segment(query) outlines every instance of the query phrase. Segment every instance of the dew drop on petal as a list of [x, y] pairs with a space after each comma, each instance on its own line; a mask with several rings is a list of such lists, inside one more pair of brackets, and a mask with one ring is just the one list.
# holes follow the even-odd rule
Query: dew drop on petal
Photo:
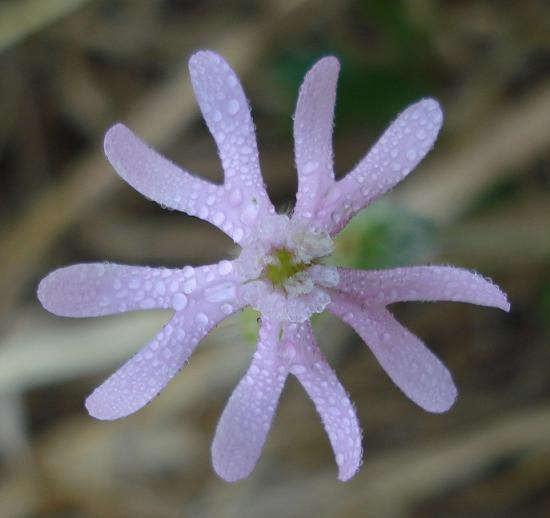
[[208, 317], [206, 314], [202, 313], [198, 313], [195, 317], [195, 320], [197, 324], [203, 327], [207, 325], [209, 321]]
[[425, 131], [426, 130], [420, 129], [416, 131], [416, 136], [419, 140], [423, 140], [425, 139], [427, 135]]
[[233, 307], [229, 304], [226, 303], [221, 306], [221, 311], [226, 315], [228, 315], [232, 313], [233, 311]]
[[296, 375], [302, 374], [306, 372], [306, 368], [303, 365], [299, 364], [295, 364], [290, 367], [290, 372], [291, 372]]
[[158, 280], [155, 284], [155, 288], [154, 289], [157, 294], [162, 295], [165, 293], [166, 289], [165, 284], [162, 280]]
[[173, 297], [172, 300], [172, 304], [173, 308], [177, 311], [183, 310], [187, 305], [187, 298], [184, 294], [180, 293], [176, 293]]
[[234, 115], [239, 111], [240, 107], [239, 103], [236, 99], [232, 99], [228, 102], [227, 106], [227, 110], [230, 115]]
[[303, 174], [307, 175], [310, 174], [318, 168], [318, 162], [313, 161], [309, 161], [304, 165], [303, 170]]
[[140, 302], [140, 307], [143, 309], [150, 309], [154, 307], [155, 306], [155, 302], [153, 299], [149, 298], [145, 299]]
[[204, 293], [206, 301], [213, 303], [222, 302], [234, 299], [236, 293], [235, 284], [226, 282], [216, 285], [212, 286], [206, 289]]
[[240, 242], [244, 236], [244, 233], [242, 229], [238, 227], [238, 228], [235, 229], [233, 233], [233, 237], [236, 242]]
[[227, 260], [223, 260], [219, 263], [218, 268], [218, 270], [221, 275], [225, 275], [229, 274], [232, 270], [233, 266], [231, 262]]
[[412, 162], [413, 161], [417, 158], [417, 153], [415, 149], [412, 148], [408, 150], [406, 154], [407, 159]]
[[239, 205], [241, 203], [242, 199], [242, 194], [239, 188], [234, 188], [236, 189], [233, 189], [230, 195], [229, 201], [232, 206], [235, 207]]
[[225, 218], [224, 214], [222, 212], [218, 212], [214, 215], [213, 220], [214, 224], [219, 225], [221, 225], [223, 222]]
[[255, 204], [249, 204], [243, 211], [240, 218], [243, 223], [251, 224], [254, 223], [257, 217], [258, 213], [258, 206]]
[[183, 285], [183, 289], [184, 293], [188, 294], [192, 293], [195, 289], [197, 284], [196, 279], [192, 277], [185, 281]]

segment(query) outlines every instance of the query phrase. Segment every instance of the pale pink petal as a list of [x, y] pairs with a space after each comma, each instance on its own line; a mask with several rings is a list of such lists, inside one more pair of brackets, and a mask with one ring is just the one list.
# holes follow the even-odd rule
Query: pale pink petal
[[315, 226], [333, 235], [337, 234], [356, 213], [393, 187], [412, 171], [431, 149], [442, 125], [443, 117], [439, 104], [434, 99], [424, 99], [410, 106], [398, 116], [374, 146], [349, 174], [339, 181], [330, 189], [318, 211], [319, 218]]
[[132, 266], [105, 263], [75, 264], [52, 272], [41, 281], [38, 288], [38, 297], [45, 309], [57, 315], [69, 317], [93, 317], [143, 309], [171, 307], [172, 294], [168, 287], [178, 282], [182, 275], [181, 270]]
[[232, 394], [219, 421], [212, 446], [212, 456], [214, 468], [219, 476], [230, 482], [245, 478], [252, 472], [260, 455], [276, 409], [288, 372], [285, 359], [280, 355], [279, 338], [280, 325], [262, 317], [258, 346], [249, 369]]
[[305, 77], [299, 95], [294, 120], [294, 135], [296, 163], [298, 174], [298, 190], [293, 218], [307, 220], [315, 217], [316, 207], [321, 199], [334, 182], [332, 138], [334, 111], [339, 64], [337, 59], [333, 57], [326, 57], [317, 62]]
[[38, 289], [38, 297], [45, 309], [57, 315], [69, 317], [94, 317], [130, 311], [158, 308], [173, 308], [178, 311], [187, 305], [188, 298], [199, 296], [204, 297], [207, 302], [232, 302], [237, 296], [237, 289], [242, 279], [234, 267], [234, 262], [225, 260], [219, 263], [196, 268], [188, 266], [182, 269], [155, 268], [102, 263], [78, 264], [53, 271], [40, 282]]
[[348, 295], [333, 293], [333, 301], [328, 309], [341, 318], [352, 327], [371, 349], [380, 364], [398, 387], [413, 401], [427, 411], [439, 413], [447, 411], [456, 400], [457, 391], [451, 375], [442, 363], [419, 339], [398, 323], [386, 308], [375, 306], [363, 306]]
[[224, 214], [231, 219], [234, 226], [240, 225], [246, 230], [254, 225], [258, 217], [275, 211], [267, 195], [261, 174], [255, 132], [249, 105], [238, 78], [226, 62], [218, 55], [210, 51], [200, 51], [193, 55], [188, 63], [194, 90], [203, 115], [210, 131], [216, 142], [225, 174], [224, 188], [230, 214]]
[[172, 319], [155, 338], [97, 388], [86, 400], [86, 407], [90, 415], [99, 419], [110, 420], [127, 416], [140, 409], [156, 396], [180, 370], [200, 341], [222, 320], [232, 313], [242, 308], [242, 304], [238, 300], [210, 302], [200, 295], [199, 297], [189, 297], [184, 308], [177, 311]]
[[309, 322], [300, 325], [292, 324], [286, 327], [284, 338], [288, 349], [295, 346], [295, 356], [290, 370], [298, 379], [312, 400], [320, 416], [332, 446], [339, 471], [338, 479], [345, 482], [356, 473], [362, 461], [362, 446], [361, 441], [362, 435], [355, 410], [346, 392], [325, 359], [316, 342]]
[[233, 206], [234, 194], [232, 198], [226, 188], [198, 178], [181, 169], [149, 147], [127, 128], [121, 124], [117, 124], [107, 132], [104, 143], [105, 153], [110, 162], [119, 175], [140, 193], [167, 208], [178, 210], [212, 223], [238, 243], [243, 239], [246, 230], [245, 225], [238, 217]]
[[360, 301], [367, 304], [385, 305], [401, 301], [455, 301], [487, 306], [497, 307], [506, 311], [510, 310], [510, 305], [505, 294], [494, 283], [477, 273], [456, 267], [438, 266], [419, 266], [380, 270], [359, 270], [338, 268], [339, 280], [337, 289], [354, 296]]

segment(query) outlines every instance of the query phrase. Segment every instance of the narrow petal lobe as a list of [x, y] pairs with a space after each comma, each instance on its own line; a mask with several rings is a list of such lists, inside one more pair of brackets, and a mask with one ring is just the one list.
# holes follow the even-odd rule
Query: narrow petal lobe
[[353, 296], [363, 303], [370, 304], [385, 305], [403, 301], [453, 301], [495, 307], [508, 311], [510, 306], [506, 296], [500, 288], [484, 277], [477, 273], [460, 268], [443, 266], [421, 266], [417, 267], [407, 267], [383, 270], [359, 270], [338, 268], [339, 280], [337, 289]]
[[162, 390], [183, 366], [200, 341], [222, 320], [242, 307], [235, 301], [231, 304], [224, 302], [209, 302], [200, 297], [190, 297], [184, 308], [176, 312], [174, 316], [158, 335], [96, 389], [86, 400], [86, 407], [91, 415], [99, 419], [112, 420], [127, 416], [143, 407]]
[[348, 395], [324, 357], [316, 342], [309, 322], [299, 325], [289, 325], [285, 334], [285, 340], [289, 343], [288, 348], [294, 344], [296, 352], [296, 358], [289, 371], [296, 376], [312, 400], [322, 421], [332, 446], [339, 472], [338, 479], [344, 481], [350, 479], [357, 471], [362, 461], [362, 434], [355, 411]]
[[91, 263], [74, 265], [53, 271], [40, 282], [38, 290], [38, 297], [45, 309], [59, 316], [74, 317], [94, 317], [136, 310], [171, 307], [171, 293], [166, 287], [178, 282], [182, 276], [182, 271], [177, 269], [141, 267], [104, 263]]
[[203, 115], [210, 131], [216, 142], [225, 175], [224, 187], [225, 197], [228, 201], [228, 210], [232, 213], [230, 217], [233, 225], [244, 230], [252, 228], [260, 216], [267, 214], [274, 213], [274, 209], [267, 195], [261, 174], [255, 132], [248, 102], [237, 76], [225, 61], [218, 55], [210, 51], [200, 51], [193, 55], [188, 63], [194, 90]]
[[280, 325], [264, 318], [261, 325], [258, 346], [249, 369], [232, 394], [219, 421], [212, 446], [212, 457], [214, 468], [220, 477], [230, 482], [245, 478], [251, 473], [257, 462], [266, 439], [288, 372], [284, 359], [279, 355], [278, 336]]
[[334, 183], [332, 136], [337, 79], [340, 65], [335, 57], [327, 57], [318, 61], [307, 74], [300, 89], [294, 120], [294, 134], [296, 163], [298, 174], [298, 190], [294, 218], [308, 220], [314, 217], [317, 205], [322, 197]]
[[333, 293], [333, 301], [328, 309], [351, 326], [370, 348], [380, 364], [398, 387], [413, 401], [427, 411], [438, 413], [447, 411], [456, 400], [457, 391], [451, 375], [442, 363], [419, 339], [398, 323], [388, 310], [382, 307], [363, 307], [354, 299], [346, 295]]
[[435, 142], [443, 121], [443, 115], [438, 103], [432, 99], [424, 99], [410, 106], [399, 115], [373, 147], [351, 172], [333, 186], [324, 198], [322, 207], [318, 213], [320, 220], [316, 226], [332, 235], [337, 234], [355, 214], [393, 187], [412, 171], [430, 150]]

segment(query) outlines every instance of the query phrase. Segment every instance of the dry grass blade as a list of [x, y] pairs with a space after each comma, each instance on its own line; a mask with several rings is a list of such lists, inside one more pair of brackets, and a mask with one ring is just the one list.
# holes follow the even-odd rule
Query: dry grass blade
[[519, 172], [520, 166], [529, 162], [548, 149], [550, 142], [550, 84], [546, 83], [521, 102], [503, 110], [481, 127], [473, 131], [460, 148], [432, 160], [416, 174], [414, 182], [407, 182], [396, 194], [398, 200], [415, 212], [445, 223], [455, 220], [467, 207], [474, 196], [488, 186], [498, 177], [502, 177], [504, 173], [513, 174], [514, 168]]
[[71, 13], [90, 1], [91, 0], [12, 0], [3, 2], [0, 6], [0, 52], [1, 52], [17, 44], [28, 36], [43, 29], [48, 25]]

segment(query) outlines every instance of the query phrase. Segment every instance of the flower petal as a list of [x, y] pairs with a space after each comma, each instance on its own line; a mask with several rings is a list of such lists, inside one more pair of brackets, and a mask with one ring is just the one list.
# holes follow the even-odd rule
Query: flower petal
[[217, 427], [212, 447], [212, 456], [214, 468], [219, 476], [230, 482], [245, 478], [252, 472], [260, 455], [276, 409], [288, 372], [284, 359], [278, 355], [278, 335], [280, 326], [263, 317], [259, 338], [258, 347], [249, 369], [232, 394], [223, 412]]
[[354, 296], [360, 301], [369, 304], [386, 305], [401, 301], [454, 301], [494, 307], [509, 311], [510, 305], [504, 293], [494, 283], [475, 272], [455, 267], [439, 266], [419, 266], [380, 270], [359, 270], [338, 268], [339, 280], [337, 289]]
[[333, 57], [327, 57], [318, 61], [307, 74], [300, 89], [294, 120], [294, 135], [296, 163], [298, 174], [298, 190], [294, 214], [294, 218], [308, 220], [314, 217], [317, 204], [334, 182], [332, 138], [334, 111], [339, 64], [337, 59]]
[[435, 142], [443, 121], [443, 114], [437, 101], [430, 99], [423, 99], [404, 110], [390, 126], [374, 146], [349, 174], [335, 184], [328, 192], [318, 213], [320, 220], [317, 226], [333, 235], [337, 234], [355, 214], [393, 187], [412, 171], [430, 150]]
[[371, 349], [380, 364], [393, 381], [410, 399], [427, 411], [438, 413], [447, 411], [456, 400], [457, 391], [451, 375], [442, 363], [419, 339], [398, 323], [388, 310], [382, 307], [372, 306], [363, 307], [348, 295], [333, 293], [329, 310], [341, 318], [352, 327]]
[[200, 341], [222, 320], [243, 306], [236, 301], [228, 302], [209, 302], [202, 297], [190, 298], [185, 308], [176, 312], [174, 316], [158, 335], [96, 389], [86, 400], [86, 407], [90, 415], [99, 419], [112, 420], [127, 416], [143, 407], [161, 391], [183, 366]]
[[316, 342], [309, 322], [299, 325], [289, 325], [285, 334], [285, 341], [295, 344], [296, 356], [293, 364], [290, 368], [290, 372], [296, 376], [312, 400], [321, 418], [333, 449], [339, 472], [338, 479], [344, 481], [350, 479], [357, 471], [362, 461], [361, 431], [355, 411], [348, 395], [324, 357]]
[[221, 57], [210, 51], [200, 51], [193, 55], [188, 63], [194, 90], [204, 118], [212, 135], [216, 142], [225, 174], [224, 190], [231, 209], [236, 216], [234, 224], [238, 221], [247, 228], [253, 225], [259, 216], [275, 212], [265, 189], [261, 173], [254, 127], [248, 102], [236, 74]]
[[215, 218], [216, 210], [209, 210], [210, 207], [217, 207], [224, 202], [226, 194], [222, 187], [201, 179], [181, 169], [140, 140], [129, 128], [119, 123], [110, 128], [105, 136], [104, 143], [105, 154], [112, 166], [121, 177], [140, 193], [164, 207], [181, 211], [208, 221], [223, 230], [223, 226]]
[[190, 297], [196, 298], [200, 294], [208, 303], [232, 303], [237, 296], [238, 285], [242, 280], [232, 261], [224, 260], [216, 264], [195, 268], [187, 266], [182, 269], [154, 268], [103, 263], [77, 264], [53, 271], [40, 282], [38, 289], [38, 297], [45, 309], [59, 316], [74, 317], [94, 317], [144, 309], [172, 308], [178, 311], [186, 306]]
[[74, 317], [95, 317], [135, 310], [171, 307], [171, 299], [173, 295], [168, 287], [179, 282], [182, 276], [181, 270], [162, 268], [152, 268], [103, 263], [73, 265], [53, 271], [40, 282], [38, 289], [38, 297], [45, 309], [59, 316]]

